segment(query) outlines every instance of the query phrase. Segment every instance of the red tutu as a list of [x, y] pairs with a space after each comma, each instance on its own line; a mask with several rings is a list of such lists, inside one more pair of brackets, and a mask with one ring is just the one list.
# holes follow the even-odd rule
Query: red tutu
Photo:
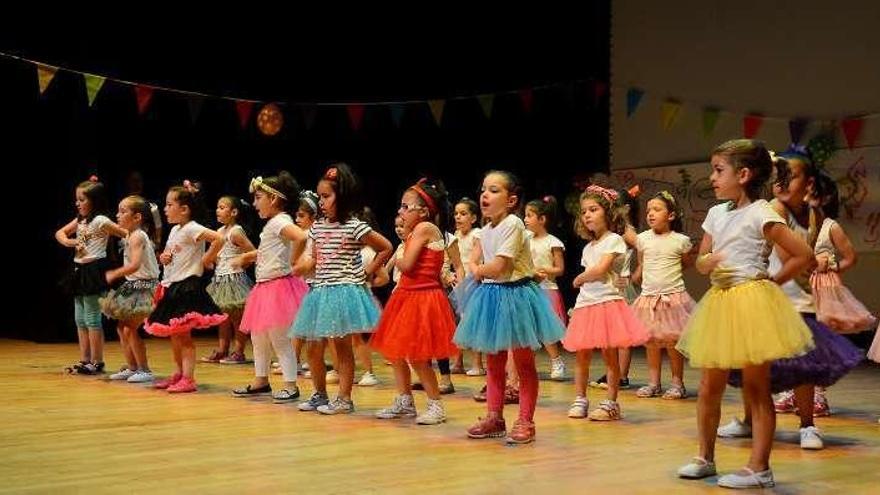
[[610, 348], [633, 347], [645, 344], [650, 338], [649, 332], [639, 320], [624, 300], [619, 299], [577, 308], [572, 313], [565, 336], [562, 341], [565, 349], [572, 351], [599, 348]]
[[388, 359], [405, 359], [416, 361], [447, 358], [458, 353], [456, 346], [451, 341], [456, 328], [453, 313], [445, 292], [439, 289], [413, 290], [399, 289], [394, 291], [387, 303], [369, 344]]

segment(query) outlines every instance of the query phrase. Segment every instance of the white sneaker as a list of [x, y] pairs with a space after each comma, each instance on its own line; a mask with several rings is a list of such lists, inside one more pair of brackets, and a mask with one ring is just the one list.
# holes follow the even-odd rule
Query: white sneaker
[[560, 381], [565, 380], [565, 364], [564, 360], [561, 356], [551, 360], [551, 371], [550, 376], [551, 380]]
[[426, 412], [420, 415], [416, 419], [416, 423], [420, 425], [435, 425], [440, 424], [446, 421], [446, 415], [442, 400], [434, 400], [428, 399]]
[[579, 419], [586, 418], [588, 413], [589, 405], [589, 401], [584, 397], [578, 395], [570, 407], [568, 414], [568, 418], [575, 418]]
[[808, 450], [820, 450], [824, 448], [824, 445], [821, 432], [819, 429], [814, 426], [810, 426], [800, 429], [800, 448]]
[[721, 487], [738, 489], [757, 488], [767, 488], [775, 486], [772, 472], [770, 469], [760, 472], [755, 472], [748, 468], [743, 468], [742, 473], [734, 473], [722, 476], [718, 480], [717, 485]]
[[700, 457], [694, 457], [690, 463], [685, 465], [678, 469], [677, 473], [679, 477], [687, 479], [700, 479], [716, 475], [717, 473], [716, 467], [714, 462], [709, 462]]
[[486, 375], [486, 370], [482, 368], [472, 368], [467, 370], [465, 374], [468, 376], [482, 376]]
[[338, 384], [339, 382], [339, 375], [337, 370], [332, 370], [327, 372], [326, 373], [325, 378], [325, 382], [328, 384]]
[[362, 378], [358, 381], [357, 385], [366, 387], [378, 385], [380, 382], [373, 372], [365, 372], [362, 376]]
[[378, 419], [395, 419], [407, 417], [415, 417], [417, 413], [412, 395], [400, 394], [395, 397], [391, 407], [382, 409], [375, 414]]
[[731, 422], [726, 425], [722, 426], [717, 429], [717, 436], [723, 438], [748, 438], [752, 436], [752, 431], [751, 426], [744, 423], [737, 418], [733, 418]]
[[108, 379], [115, 381], [120, 381], [127, 380], [136, 373], [135, 371], [130, 369], [126, 367], [115, 373], [110, 375]]
[[151, 382], [155, 379], [152, 371], [138, 370], [131, 376], [127, 380], [128, 383], [142, 383]]
[[354, 411], [354, 406], [353, 401], [344, 399], [340, 397], [336, 397], [327, 404], [317, 407], [317, 412], [326, 415], [349, 414]]

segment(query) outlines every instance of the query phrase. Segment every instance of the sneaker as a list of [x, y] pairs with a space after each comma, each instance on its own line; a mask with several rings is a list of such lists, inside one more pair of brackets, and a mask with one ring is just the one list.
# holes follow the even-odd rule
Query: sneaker
[[472, 439], [499, 438], [506, 436], [506, 424], [504, 420], [495, 416], [491, 416], [484, 418], [479, 418], [477, 423], [471, 426], [467, 431], [467, 436]]
[[87, 363], [78, 369], [78, 373], [86, 375], [95, 375], [104, 373], [105, 363], [101, 362], [97, 363]]
[[593, 388], [598, 388], [602, 389], [607, 390], [608, 386], [607, 385], [607, 377], [606, 375], [602, 375], [599, 379], [589, 382], [589, 386]]
[[586, 418], [588, 413], [589, 403], [586, 397], [578, 396], [574, 401], [570, 407], [568, 413], [568, 417], [578, 419]]
[[631, 385], [628, 377], [619, 380], [619, 389], [622, 390], [629, 389]]
[[487, 385], [484, 385], [479, 391], [473, 394], [473, 399], [477, 402], [486, 402], [487, 400]]
[[588, 418], [594, 421], [612, 421], [621, 419], [621, 416], [619, 404], [615, 401], [607, 400], [603, 400], [598, 407], [589, 413]]
[[152, 382], [155, 378], [152, 372], [148, 370], [138, 370], [131, 376], [127, 380], [128, 383], [141, 383]]
[[535, 424], [529, 420], [518, 419], [515, 423], [509, 434], [507, 435], [506, 442], [509, 444], [526, 444], [534, 442], [535, 438]]
[[219, 363], [223, 359], [227, 357], [227, 354], [222, 352], [218, 350], [214, 350], [209, 356], [204, 356], [200, 358], [200, 362], [211, 363]]
[[820, 430], [814, 426], [810, 426], [805, 428], [800, 428], [800, 445], [801, 449], [810, 450], [820, 450], [824, 448], [823, 438]]
[[[306, 371], [307, 371], [311, 368], [310, 367], [308, 362], [303, 362], [305, 363], [301, 363], [300, 366], [301, 370]], [[273, 365], [276, 364], [278, 363], [273, 363]], [[280, 366], [281, 365], [277, 366], [280, 367]]]
[[317, 409], [318, 412], [325, 415], [349, 414], [354, 411], [354, 405], [352, 400], [342, 398], [337, 396], [334, 400], [324, 405], [319, 406]]
[[821, 417], [830, 416], [832, 412], [828, 403], [826, 395], [824, 390], [817, 387], [814, 393], [814, 406], [813, 417]]
[[219, 360], [219, 364], [229, 364], [233, 365], [242, 364], [247, 364], [248, 360], [243, 352], [234, 352], [225, 357]]
[[329, 402], [327, 395], [323, 393], [315, 391], [306, 402], [301, 402], [298, 406], [299, 411], [315, 411], [321, 406], [328, 404]]
[[183, 375], [179, 373], [175, 373], [175, 374], [169, 377], [154, 384], [154, 388], [159, 389], [166, 389], [170, 386], [176, 383], [183, 378]]
[[691, 479], [700, 479], [716, 475], [717, 473], [716, 467], [714, 462], [709, 462], [700, 457], [694, 457], [690, 463], [685, 465], [678, 469], [677, 473], [680, 478]]
[[70, 374], [82, 374], [84, 366], [89, 363], [86, 361], [80, 361], [70, 366], [64, 368], [64, 372]]
[[446, 415], [444, 406], [442, 400], [434, 400], [428, 399], [427, 404], [427, 410], [416, 418], [416, 423], [420, 425], [435, 425], [440, 424], [446, 421]]
[[109, 375], [109, 379], [113, 381], [119, 381], [128, 380], [132, 376], [136, 374], [136, 371], [130, 369], [126, 367], [124, 367], [117, 372]]
[[451, 381], [444, 382], [442, 379], [439, 385], [439, 393], [442, 395], [447, 395], [455, 393], [455, 387]]
[[739, 472], [721, 476], [718, 480], [717, 485], [721, 487], [738, 489], [757, 488], [767, 488], [775, 486], [772, 472], [770, 469], [759, 472], [755, 472], [748, 468], [744, 468]]
[[661, 396], [663, 393], [662, 387], [658, 384], [659, 385], [649, 385], [651, 384], [640, 387], [637, 391], [636, 396], [640, 398], [652, 398]]
[[777, 395], [777, 396], [774, 400], [774, 408], [777, 413], [793, 413], [797, 411], [794, 395], [793, 391], [784, 391]]
[[276, 393], [272, 395], [273, 403], [278, 404], [292, 402], [297, 400], [300, 396], [300, 390], [295, 384], [292, 389], [285, 388]]
[[328, 384], [338, 384], [339, 382], [339, 376], [338, 371], [334, 370], [331, 370], [326, 372], [325, 378], [325, 382]]
[[235, 397], [248, 397], [259, 396], [269, 394], [271, 394], [272, 391], [270, 383], [260, 387], [253, 387], [250, 383], [244, 388], [233, 389], [231, 394]]
[[194, 379], [186, 377], [183, 377], [175, 383], [171, 385], [167, 388], [167, 393], [189, 393], [197, 391], [197, 385]]
[[413, 396], [408, 394], [400, 394], [395, 397], [391, 407], [382, 409], [374, 415], [379, 419], [394, 419], [415, 417], [417, 413], [414, 403]]
[[748, 438], [752, 436], [752, 430], [751, 425], [745, 424], [737, 418], [735, 416], [729, 423], [717, 429], [717, 436], [723, 438]]
[[565, 364], [564, 360], [561, 356], [551, 360], [551, 368], [550, 379], [556, 381], [565, 381]]
[[483, 368], [472, 368], [470, 369], [469, 369], [465, 372], [466, 376], [485, 376], [487, 371]]
[[358, 386], [362, 386], [366, 387], [375, 386], [379, 384], [380, 382], [373, 372], [365, 372], [357, 383]]

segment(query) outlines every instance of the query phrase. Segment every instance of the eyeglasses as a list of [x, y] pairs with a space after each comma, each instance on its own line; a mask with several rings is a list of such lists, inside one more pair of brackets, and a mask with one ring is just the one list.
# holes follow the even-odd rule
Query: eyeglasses
[[401, 203], [399, 207], [398, 211], [410, 211], [422, 208], [422, 206], [421, 205], [411, 204]]

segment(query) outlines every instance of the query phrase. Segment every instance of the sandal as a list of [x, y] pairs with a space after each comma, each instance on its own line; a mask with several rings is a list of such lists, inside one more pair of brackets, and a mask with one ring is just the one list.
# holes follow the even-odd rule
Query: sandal
[[664, 394], [661, 385], [654, 385], [650, 384], [641, 387], [636, 391], [636, 396], [640, 398], [649, 398], [658, 397]]
[[669, 400], [673, 400], [684, 399], [688, 397], [688, 394], [684, 386], [672, 385], [662, 396], [663, 399]]

